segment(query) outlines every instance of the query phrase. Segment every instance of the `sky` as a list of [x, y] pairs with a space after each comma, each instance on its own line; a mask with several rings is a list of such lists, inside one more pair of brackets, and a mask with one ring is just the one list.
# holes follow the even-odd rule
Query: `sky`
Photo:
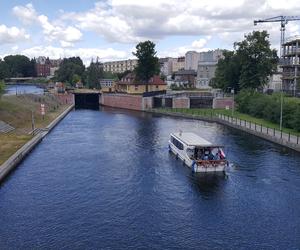
[[[213, 49], [233, 49], [233, 42], [243, 40], [244, 35], [256, 30], [267, 30], [270, 35], [271, 46], [279, 50], [280, 28], [280, 23], [261, 23], [254, 27], [253, 21], [257, 19], [263, 19], [281, 15], [292, 16], [300, 13], [300, 7], [299, 0], [232, 0], [228, 1], [224, 0], [104, 0], [100, 1], [84, 0], [0, 0], [0, 58], [10, 54], [23, 54], [31, 58], [41, 56], [47, 56], [53, 59], [75, 56], [80, 56], [86, 65], [98, 57], [100, 61], [107, 61], [134, 58], [132, 54], [138, 42], [150, 40], [156, 44], [157, 56], [162, 57], [173, 57], [184, 56], [188, 50], [205, 51]], [[292, 21], [287, 24], [286, 38], [300, 34], [300, 21]]]

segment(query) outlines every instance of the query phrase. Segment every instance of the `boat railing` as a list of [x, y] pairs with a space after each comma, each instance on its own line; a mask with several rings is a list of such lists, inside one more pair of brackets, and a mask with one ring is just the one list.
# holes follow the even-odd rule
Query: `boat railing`
[[223, 159], [219, 160], [198, 160], [196, 161], [198, 165], [200, 165], [206, 167], [214, 167], [220, 165], [225, 165], [227, 162], [227, 160]]

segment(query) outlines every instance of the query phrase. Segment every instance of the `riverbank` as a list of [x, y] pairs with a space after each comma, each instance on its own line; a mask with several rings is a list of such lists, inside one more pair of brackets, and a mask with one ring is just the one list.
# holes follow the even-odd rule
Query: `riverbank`
[[[8, 133], [0, 133], [0, 142], [1, 140], [0, 149], [0, 164], [4, 163], [7, 159], [23, 146], [27, 142], [33, 138], [33, 132], [37, 132], [45, 128], [71, 105], [70, 104], [62, 103], [56, 96], [50, 95], [37, 95], [27, 94], [29, 95], [11, 96], [3, 96], [0, 100], [0, 120], [13, 127], [13, 130]], [[40, 105], [42, 102], [45, 106], [45, 110], [46, 112], [44, 118], [40, 113]], [[34, 119], [35, 131], [33, 131], [32, 124], [32, 114]]]
[[227, 126], [246, 132], [264, 139], [283, 146], [294, 150], [300, 152], [300, 138], [298, 134], [293, 134], [282, 131], [284, 130], [279, 130], [274, 127], [270, 127], [250, 121], [249, 121], [232, 116], [224, 114], [224, 113], [212, 110], [205, 110], [197, 112], [192, 110], [188, 111], [191, 113], [184, 112], [184, 110], [178, 109], [153, 109], [148, 112], [151, 112], [171, 116], [186, 118], [191, 119], [195, 119], [218, 123]]
[[28, 141], [10, 157], [1, 165], [0, 166], [0, 184], [12, 170], [18, 166], [18, 165], [28, 154], [49, 132], [74, 108], [74, 104], [72, 104], [72, 105], [68, 106], [64, 111], [53, 120], [50, 124], [40, 131]]

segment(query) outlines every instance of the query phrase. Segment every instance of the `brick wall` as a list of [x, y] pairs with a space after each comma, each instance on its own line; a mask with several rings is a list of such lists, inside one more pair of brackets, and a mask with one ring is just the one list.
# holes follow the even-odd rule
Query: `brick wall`
[[100, 100], [100, 104], [107, 106], [120, 108], [136, 110], [142, 110], [142, 96], [128, 95], [124, 94], [104, 94], [106, 93], [102, 94]]
[[188, 98], [182, 97], [184, 98], [173, 98], [173, 103], [172, 107], [175, 108], [190, 108], [190, 99]]
[[55, 94], [55, 95], [58, 99], [61, 104], [74, 104], [75, 100], [74, 102], [74, 95], [72, 94]]
[[233, 104], [233, 99], [230, 97], [226, 98], [214, 98], [213, 101], [213, 109], [225, 109], [226, 107], [231, 108], [232, 108]]

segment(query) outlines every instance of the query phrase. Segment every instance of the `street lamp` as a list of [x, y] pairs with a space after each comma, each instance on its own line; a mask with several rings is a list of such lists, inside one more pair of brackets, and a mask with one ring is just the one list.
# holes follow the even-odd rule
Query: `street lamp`
[[281, 95], [280, 100], [281, 98], [280, 105], [280, 130], [282, 130], [282, 123], [283, 109], [283, 84], [281, 81]]
[[231, 92], [233, 95], [232, 109], [232, 116], [233, 118], [234, 110], [234, 96], [235, 92], [234, 94], [234, 88], [231, 88]]

